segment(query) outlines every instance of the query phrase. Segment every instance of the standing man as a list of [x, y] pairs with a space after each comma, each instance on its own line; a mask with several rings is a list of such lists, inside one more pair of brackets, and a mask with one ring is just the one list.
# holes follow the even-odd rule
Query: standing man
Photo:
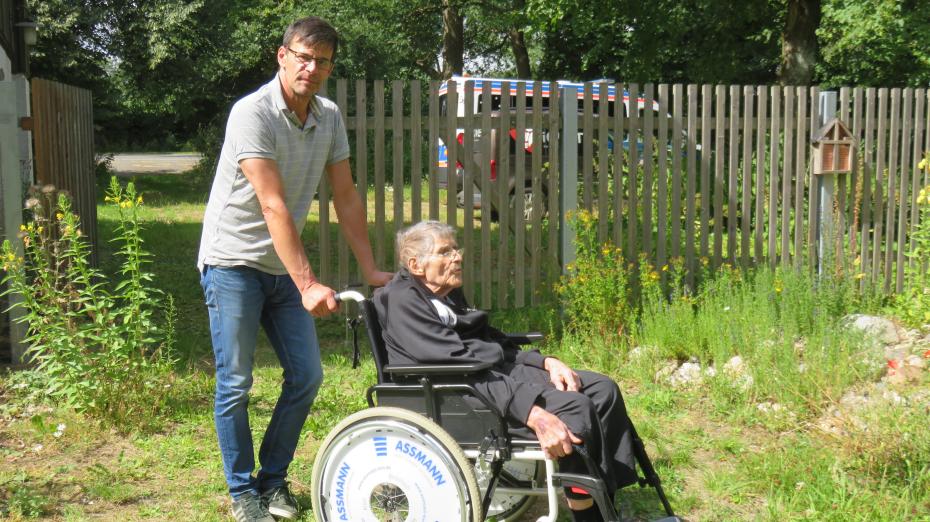
[[[313, 317], [325, 317], [337, 309], [334, 291], [315, 277], [299, 237], [323, 172], [327, 175], [341, 228], [369, 285], [383, 286], [392, 276], [376, 268], [368, 238], [364, 208], [355, 188], [349, 165], [349, 146], [342, 117], [336, 104], [316, 95], [331, 73], [338, 46], [338, 33], [322, 18], [308, 17], [291, 23], [277, 52], [278, 72], [270, 82], [238, 101], [232, 108], [205, 216], [198, 262], [209, 315], [216, 367], [215, 422], [235, 519], [239, 522], [273, 522], [275, 517], [291, 519], [297, 516], [297, 505], [289, 493], [285, 479], [297, 445], [300, 432], [322, 380], [322, 367]], [[282, 389], [259, 450], [260, 468], [256, 476], [253, 446], [247, 407], [259, 324], [264, 329], [283, 369]]]

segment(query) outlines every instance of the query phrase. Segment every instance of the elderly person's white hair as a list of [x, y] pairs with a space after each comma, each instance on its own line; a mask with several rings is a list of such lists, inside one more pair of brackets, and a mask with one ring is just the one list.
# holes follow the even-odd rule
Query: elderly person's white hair
[[397, 254], [398, 267], [406, 267], [409, 260], [415, 258], [422, 262], [424, 257], [432, 253], [438, 240], [454, 241], [456, 236], [455, 228], [447, 224], [437, 221], [422, 221], [399, 231], [396, 236], [395, 250]]

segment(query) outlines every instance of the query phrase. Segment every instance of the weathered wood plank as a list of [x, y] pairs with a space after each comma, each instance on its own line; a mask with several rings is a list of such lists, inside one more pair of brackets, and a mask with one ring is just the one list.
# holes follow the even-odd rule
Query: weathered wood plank
[[[439, 134], [440, 122], [439, 97], [438, 93], [440, 82], [434, 80], [430, 82], [428, 108], [429, 142], [428, 165], [428, 198], [429, 202], [428, 213], [430, 220], [439, 220], [439, 186], [438, 182], [439, 170], [438, 165], [440, 132]], [[447, 167], [446, 172], [450, 172]]]
[[713, 259], [713, 268], [721, 267], [723, 250], [724, 195], [726, 190], [725, 172], [726, 144], [726, 121], [723, 116], [726, 110], [726, 85], [716, 85], [716, 94], [715, 114], [717, 115], [715, 125], [714, 155], [715, 159], [714, 180], [714, 195], [713, 202], [714, 206], [713, 231], [714, 238]]
[[[509, 102], [508, 97], [502, 97], [500, 116], [496, 133], [496, 155], [492, 151], [492, 156], [498, 160], [496, 194], [498, 203], [497, 208], [499, 219], [499, 240], [497, 246], [499, 254], [497, 267], [498, 295], [497, 302], [499, 306], [507, 307], [511, 278], [510, 252], [511, 234], [513, 219], [509, 202], [509, 191], [511, 170], [509, 149], [510, 141], [509, 132], [511, 128], [510, 117], [512, 113], [508, 110]], [[489, 252], [491, 247], [490, 224], [487, 228], [487, 239], [485, 239], [485, 227], [482, 221], [482, 243], [486, 245]], [[510, 93], [510, 82], [504, 81], [501, 85], [501, 93]]]
[[421, 222], [422, 204], [422, 183], [423, 179], [422, 162], [422, 113], [420, 109], [422, 101], [421, 80], [411, 80], [410, 85], [410, 111], [411, 126], [410, 133], [410, 155], [411, 169], [410, 173], [411, 193], [411, 223]]
[[[542, 128], [543, 116], [543, 109], [542, 86], [541, 82], [535, 82], [532, 93], [533, 98], [532, 107], [532, 134], [533, 140], [531, 156], [531, 169], [533, 208], [531, 223], [530, 248], [531, 253], [530, 268], [530, 304], [534, 306], [539, 303], [541, 276], [542, 237], [543, 195], [542, 189], [543, 183], [543, 165], [542, 161], [543, 145], [543, 132]], [[550, 191], [555, 189], [549, 187]]]
[[654, 128], [654, 111], [652, 110], [654, 98], [654, 84], [646, 83], [643, 88], [644, 93], [643, 124], [643, 149], [642, 154], [643, 176], [643, 185], [642, 202], [643, 212], [641, 245], [643, 253], [654, 263], [654, 259], [652, 240], [653, 218], [653, 202], [655, 198], [653, 153], [655, 149]]
[[[697, 127], [699, 108], [698, 86], [690, 83], [687, 88], [688, 105], [687, 112], [688, 121], [687, 126], [688, 131], [687, 148], [687, 189], [685, 227], [685, 261], [688, 268], [687, 282], [692, 289], [694, 288], [694, 275], [697, 269], [695, 250], [696, 239], [695, 234], [697, 171]], [[702, 146], [701, 155], [703, 163], [707, 153]], [[702, 201], [706, 199], [706, 193], [703, 194]]]
[[784, 122], [784, 130], [782, 192], [782, 216], [781, 241], [782, 245], [781, 262], [783, 266], [788, 266], [791, 261], [791, 230], [790, 226], [792, 214], [791, 209], [792, 184], [795, 173], [793, 166], [794, 149], [795, 105], [795, 88], [785, 87]]
[[901, 112], [902, 93], [900, 88], [894, 88], [891, 92], [891, 119], [889, 131], [889, 155], [887, 183], [887, 191], [885, 225], [885, 232], [886, 236], [884, 258], [884, 293], [890, 292], [893, 280], [894, 252], [895, 248], [896, 217], [897, 180], [900, 139]]
[[[516, 86], [515, 137], [515, 163], [513, 167], [513, 192], [514, 210], [513, 214], [514, 232], [514, 307], [519, 308], [525, 307], [526, 251], [526, 233], [527, 221], [525, 217], [524, 199], [523, 195], [526, 187], [526, 164], [525, 160], [526, 134], [526, 82], [519, 82]], [[502, 282], [501, 286], [506, 286]]]
[[374, 136], [374, 158], [375, 208], [375, 259], [378, 266], [385, 266], [386, 246], [387, 236], [385, 220], [386, 203], [385, 198], [385, 92], [385, 80], [375, 80], [373, 88]]
[[727, 259], [729, 263], [735, 265], [736, 261], [736, 252], [738, 244], [737, 233], [737, 228], [739, 217], [738, 198], [739, 194], [738, 177], [739, 172], [740, 132], [740, 90], [738, 85], [731, 85], [729, 89], [729, 118], [727, 146], [729, 162], [726, 174], [727, 184], [727, 207], [726, 211], [727, 221]]
[[[598, 85], [600, 96], [597, 115], [598, 125], [597, 137], [598, 145], [597, 149], [598, 163], [598, 170], [597, 177], [598, 181], [597, 192], [598, 226], [598, 240], [602, 243], [607, 241], [609, 237], [609, 211], [610, 207], [609, 192], [609, 149], [608, 145], [610, 138], [608, 126], [609, 122], [608, 83], [603, 82]], [[614, 141], [614, 147], [623, 146], [619, 143]]]
[[778, 200], [780, 176], [780, 158], [781, 108], [782, 89], [773, 85], [770, 89], [771, 97], [771, 120], [769, 138], [770, 150], [769, 159], [770, 163], [769, 184], [769, 203], [768, 210], [769, 214], [768, 239], [768, 257], [770, 268], [774, 270], [780, 258], [777, 250], [778, 240]]
[[702, 88], [701, 121], [701, 142], [702, 146], [700, 180], [701, 193], [700, 200], [701, 204], [700, 215], [700, 257], [709, 258], [709, 241], [710, 209], [712, 204], [711, 187], [711, 182], [713, 175], [711, 168], [711, 159], [714, 155], [711, 139], [711, 113], [713, 106], [713, 86], [705, 84]]
[[[493, 255], [491, 248], [490, 235], [485, 236], [486, 231], [490, 232], [490, 205], [493, 201], [495, 192], [491, 186], [491, 165], [490, 158], [494, 157], [494, 139], [496, 135], [492, 131], [491, 106], [490, 102], [492, 95], [491, 82], [484, 82], [482, 91], [481, 118], [481, 130], [482, 154], [480, 180], [480, 184], [482, 196], [482, 232], [481, 239], [482, 251], [488, 253], [481, 256], [480, 272], [481, 296], [481, 307], [487, 309], [491, 308], [493, 299], [492, 290], [493, 279], [491, 262]], [[502, 249], [506, 242], [506, 227], [500, 227]], [[506, 208], [500, 208], [499, 212], [505, 212]], [[468, 201], [465, 206], [470, 206]], [[505, 218], [501, 217], [502, 223]]]
[[667, 271], [661, 270], [667, 263], [668, 193], [668, 163], [667, 159], [668, 151], [668, 127], [667, 118], [663, 116], [668, 113], [668, 96], [669, 90], [667, 84], [660, 84], [658, 88], [658, 110], [659, 118], [656, 145], [658, 157], [656, 176], [657, 188], [656, 229], [657, 233], [656, 246], [656, 265], [664, 283]]
[[681, 256], [682, 209], [681, 205], [682, 183], [682, 159], [683, 151], [682, 147], [683, 131], [683, 84], [673, 84], [672, 89], [672, 109], [673, 123], [670, 155], [672, 160], [672, 185], [671, 208], [671, 250], [670, 254], [673, 259]]

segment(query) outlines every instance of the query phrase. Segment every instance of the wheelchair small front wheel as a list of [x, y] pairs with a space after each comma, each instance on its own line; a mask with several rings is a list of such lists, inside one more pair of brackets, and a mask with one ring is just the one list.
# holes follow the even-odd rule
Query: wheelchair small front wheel
[[409, 410], [387, 407], [375, 407], [355, 413], [342, 421], [329, 433], [318, 451], [312, 474], [312, 500], [316, 521], [389, 522], [478, 522], [482, 519], [480, 494], [472, 466], [454, 439], [437, 424], [425, 417]]

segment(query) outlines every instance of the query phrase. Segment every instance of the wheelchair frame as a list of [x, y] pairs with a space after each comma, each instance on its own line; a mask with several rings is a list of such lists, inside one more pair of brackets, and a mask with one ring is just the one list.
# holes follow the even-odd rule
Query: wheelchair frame
[[[354, 367], [358, 364], [359, 353], [357, 329], [360, 318], [365, 324], [377, 374], [377, 383], [368, 388], [366, 398], [370, 408], [354, 415], [333, 429], [321, 448], [314, 466], [313, 484], [314, 508], [318, 521], [328, 520], [321, 507], [329, 500], [322, 490], [323, 475], [329, 464], [334, 445], [351, 446], [352, 430], [363, 430], [375, 439], [374, 433], [395, 431], [416, 441], [425, 436], [437, 448], [444, 448], [448, 454], [436, 457], [451, 468], [457, 465], [465, 481], [460, 487], [474, 492], [468, 473], [478, 473], [486, 483], [480, 501], [480, 511], [474, 506], [459, 506], [463, 516], [469, 510], [468, 521], [478, 515], [484, 521], [495, 495], [547, 496], [549, 513], [537, 522], [555, 522], [558, 512], [557, 487], [578, 487], [590, 492], [605, 521], [621, 521], [598, 467], [581, 446], [573, 446], [587, 464], [589, 475], [556, 472], [553, 460], [546, 458], [537, 440], [518, 440], [510, 438], [505, 418], [470, 385], [462, 382], [463, 378], [487, 370], [491, 363], [448, 365], [389, 365], [380, 325], [373, 303], [356, 291], [347, 291], [336, 295], [339, 301], [357, 301], [360, 317], [352, 320], [355, 350]], [[662, 521], [679, 520], [673, 512], [642, 442], [631, 423], [635, 455], [644, 476], [639, 479], [640, 486], [653, 486], [667, 515]], [[545, 468], [545, 484], [538, 483], [538, 472], [525, 484], [500, 484], [505, 461], [543, 461]], [[517, 344], [524, 345], [544, 338], [541, 334], [513, 334], [508, 337]], [[474, 471], [462, 468], [460, 454], [474, 463]], [[417, 426], [419, 433], [405, 431], [404, 423]]]

